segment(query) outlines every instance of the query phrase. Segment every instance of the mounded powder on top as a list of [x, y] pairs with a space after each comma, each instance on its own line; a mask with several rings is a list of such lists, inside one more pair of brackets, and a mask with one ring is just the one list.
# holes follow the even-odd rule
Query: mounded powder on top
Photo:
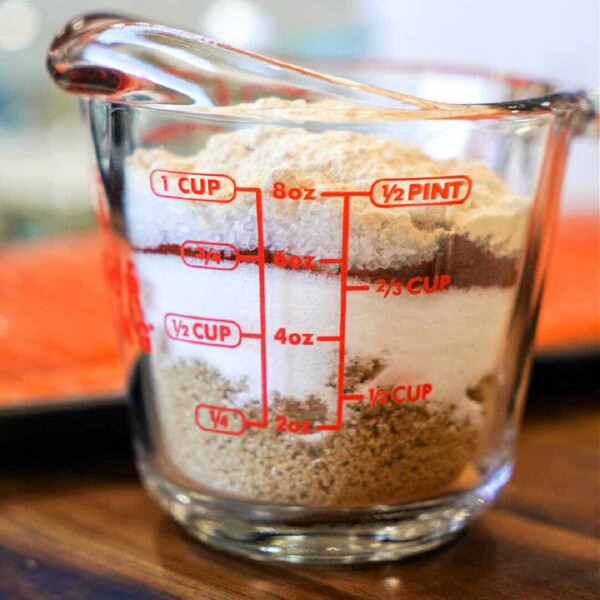
[[[341, 131], [312, 132], [299, 128], [257, 126], [211, 136], [205, 146], [196, 155], [181, 157], [162, 149], [139, 150], [129, 159], [126, 185], [129, 234], [134, 247], [149, 249], [171, 243], [179, 243], [185, 234], [209, 232], [213, 241], [227, 241], [242, 249], [256, 247], [255, 196], [248, 193], [238, 193], [234, 201], [219, 207], [200, 202], [166, 202], [150, 193], [147, 175], [154, 169], [168, 168], [180, 171], [228, 174], [240, 187], [259, 187], [268, 199], [275, 182], [280, 181], [289, 187], [310, 187], [318, 192], [348, 190], [368, 191], [376, 180], [383, 178], [432, 177], [450, 175], [466, 175], [474, 181], [470, 198], [463, 204], [382, 211], [365, 198], [353, 202], [349, 254], [350, 267], [372, 269], [414, 264], [432, 259], [435, 253], [450, 237], [458, 235], [487, 248], [499, 257], [513, 257], [521, 247], [529, 205], [529, 200], [512, 193], [498, 177], [483, 165], [461, 160], [435, 161], [412, 146], [360, 133]], [[334, 257], [340, 248], [340, 204], [333, 199], [318, 197], [315, 201], [301, 204], [264, 201], [265, 247], [269, 250]], [[331, 224], [327, 238], [320, 235], [329, 218]]]

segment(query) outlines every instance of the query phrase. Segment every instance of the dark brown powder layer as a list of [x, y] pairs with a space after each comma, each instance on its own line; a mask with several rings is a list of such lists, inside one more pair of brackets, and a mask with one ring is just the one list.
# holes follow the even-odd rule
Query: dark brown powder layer
[[403, 266], [397, 269], [351, 269], [348, 275], [364, 280], [371, 281], [393, 277], [403, 282], [413, 277], [422, 277], [446, 274], [450, 275], [452, 287], [464, 288], [477, 287], [510, 287], [515, 283], [517, 275], [517, 262], [515, 258], [498, 257], [489, 249], [462, 236], [452, 235], [442, 241], [432, 260], [422, 261], [413, 265]]
[[[380, 279], [392, 279], [404, 283], [413, 277], [432, 277], [443, 274], [450, 275], [452, 288], [489, 287], [508, 287], [514, 285], [517, 277], [517, 262], [515, 258], [497, 256], [488, 248], [459, 235], [454, 234], [441, 241], [440, 246], [432, 259], [396, 268], [360, 269], [352, 268], [347, 272], [350, 277], [371, 282]], [[136, 250], [146, 253], [181, 255], [181, 245], [168, 243], [152, 248], [140, 248]], [[332, 275], [339, 271], [339, 267], [324, 269], [315, 263], [311, 271]], [[274, 264], [275, 253], [265, 249], [265, 263]], [[239, 250], [239, 254], [243, 256], [254, 255], [255, 249]], [[194, 256], [193, 250], [185, 247], [184, 256]], [[232, 256], [223, 256], [222, 260], [233, 260]]]

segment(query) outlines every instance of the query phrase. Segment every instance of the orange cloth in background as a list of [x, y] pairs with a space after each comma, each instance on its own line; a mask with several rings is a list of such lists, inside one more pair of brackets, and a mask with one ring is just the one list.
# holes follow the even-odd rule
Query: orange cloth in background
[[110, 395], [123, 392], [125, 382], [111, 306], [101, 261], [101, 250], [97, 233], [86, 233], [43, 239], [0, 247], [0, 404], [49, 398], [60, 400], [68, 398]]
[[[119, 354], [117, 337], [101, 261], [101, 251], [97, 234], [88, 232], [0, 247], [0, 404], [6, 405], [43, 399], [57, 400], [118, 394], [124, 391], [125, 375]], [[600, 337], [600, 273], [599, 264], [600, 244], [598, 214], [568, 215], [561, 220], [552, 254], [537, 340], [537, 349], [542, 352], [597, 348]]]
[[597, 350], [600, 342], [600, 213], [587, 213], [564, 215], [559, 222], [548, 268], [546, 283], [536, 340], [537, 349], [544, 352], [569, 350], [580, 348]]

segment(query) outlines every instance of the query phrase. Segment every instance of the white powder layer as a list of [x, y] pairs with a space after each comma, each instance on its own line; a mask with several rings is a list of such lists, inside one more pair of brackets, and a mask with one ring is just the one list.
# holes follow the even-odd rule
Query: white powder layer
[[474, 181], [471, 196], [463, 205], [379, 209], [365, 197], [352, 199], [352, 230], [349, 243], [349, 265], [356, 268], [397, 267], [430, 260], [443, 241], [455, 233], [483, 245], [499, 256], [514, 257], [523, 245], [530, 200], [513, 194], [496, 175], [483, 165], [460, 160], [436, 161], [410, 146], [364, 134], [341, 131], [310, 132], [299, 128], [258, 126], [211, 136], [203, 150], [192, 156], [180, 157], [164, 150], [137, 150], [127, 163], [125, 182], [125, 208], [129, 239], [135, 247], [148, 248], [195, 239], [227, 242], [245, 250], [257, 247], [257, 225], [254, 194], [239, 192], [231, 203], [223, 204], [167, 199], [155, 196], [150, 189], [149, 176], [154, 169], [227, 174], [241, 187], [259, 187], [263, 192], [263, 207], [265, 246], [268, 250], [331, 257], [339, 256], [341, 241], [341, 200], [329, 198], [306, 202], [277, 201], [271, 194], [274, 182], [281, 181], [288, 187], [314, 188], [316, 192], [345, 190], [368, 191], [377, 179], [466, 175]]
[[[366, 388], [376, 386], [383, 388], [408, 384], [430, 383], [434, 389], [423, 406], [435, 413], [441, 407], [455, 407], [451, 417], [461, 424], [467, 418], [475, 427], [481, 420], [481, 406], [466, 395], [466, 390], [494, 371], [514, 298], [514, 288], [493, 288], [448, 289], [441, 293], [382, 297], [371, 283], [371, 291], [347, 293], [346, 348], [348, 357], [382, 357], [389, 365]], [[258, 266], [245, 264], [230, 272], [193, 269], [185, 266], [179, 257], [168, 255], [137, 254], [135, 259], [141, 283], [145, 318], [154, 328], [152, 341], [155, 349], [160, 348], [168, 363], [201, 361], [213, 367], [234, 384], [245, 382], [248, 388], [237, 396], [238, 405], [261, 397], [260, 340], [244, 338], [238, 348], [219, 348], [168, 339], [164, 333], [164, 316], [171, 313], [237, 321], [243, 332], [260, 332]], [[338, 358], [336, 342], [323, 342], [308, 346], [283, 345], [274, 340], [275, 332], [284, 325], [288, 332], [310, 332], [316, 335], [335, 336], [339, 333], [340, 277], [291, 271], [267, 265], [265, 270], [268, 392], [302, 400], [313, 393], [334, 409], [337, 395], [330, 376], [337, 371]], [[349, 284], [366, 284], [362, 281], [350, 279]]]

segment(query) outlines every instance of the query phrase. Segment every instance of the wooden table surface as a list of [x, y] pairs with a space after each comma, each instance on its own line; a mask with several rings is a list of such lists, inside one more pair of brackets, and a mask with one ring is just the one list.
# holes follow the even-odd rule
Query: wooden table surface
[[[0, 598], [62, 600], [191, 598], [310, 599], [484, 599], [599, 599], [598, 564], [598, 427], [597, 396], [591, 390], [546, 386], [530, 398], [519, 446], [516, 473], [495, 507], [448, 546], [426, 555], [401, 562], [359, 567], [302, 567], [250, 562], [213, 551], [193, 541], [143, 493], [126, 449], [125, 418], [118, 426], [97, 416], [95, 433], [87, 440], [63, 433], [45, 445], [43, 431], [32, 427], [27, 442], [3, 450], [0, 478]], [[99, 443], [90, 447], [92, 437]]]

